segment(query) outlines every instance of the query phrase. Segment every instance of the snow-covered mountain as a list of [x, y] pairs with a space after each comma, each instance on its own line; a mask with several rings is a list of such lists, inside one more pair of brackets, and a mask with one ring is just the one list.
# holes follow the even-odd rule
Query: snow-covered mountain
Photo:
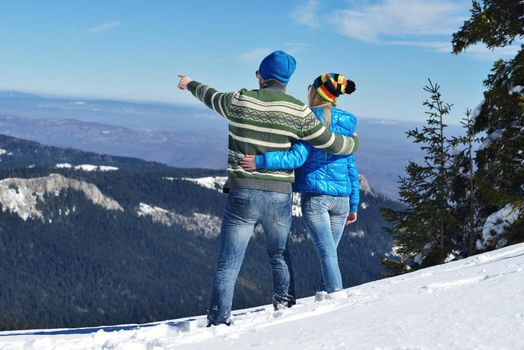
[[[73, 327], [134, 322], [143, 323], [198, 314], [206, 309], [209, 282], [215, 265], [221, 217], [228, 196], [221, 192], [225, 181], [224, 171], [174, 168], [158, 163], [46, 146], [37, 143], [0, 135], [0, 197], [0, 250], [3, 262], [0, 266], [0, 330], [48, 327]], [[393, 207], [399, 204], [370, 191], [362, 180], [362, 203], [358, 221], [347, 228], [340, 244], [339, 256], [344, 284], [348, 287], [381, 278], [382, 267], [379, 257], [392, 251], [391, 238], [384, 230], [379, 208], [384, 206]], [[236, 291], [235, 307], [242, 308], [263, 304], [271, 300], [265, 289], [271, 285], [271, 272], [268, 264], [264, 236], [261, 229], [256, 229], [248, 248]], [[304, 296], [315, 290], [320, 275], [315, 250], [297, 210], [293, 219], [290, 248], [296, 268], [295, 282], [298, 295]]]
[[517, 349], [524, 349], [524, 243], [461, 260], [346, 289], [344, 298], [317, 302], [311, 297], [300, 299], [294, 308], [276, 312], [268, 305], [233, 312], [233, 325], [206, 328], [205, 315], [148, 324], [76, 329], [32, 330], [0, 333], [0, 350], [49, 350], [56, 349], [79, 350], [131, 350], [206, 349], [222, 350], [258, 348], [275, 350], [360, 349], [404, 350], [411, 349]]
[[[40, 208], [45, 207], [47, 196], [59, 197], [63, 191], [72, 190], [83, 193], [86, 199], [106, 210], [112, 210], [125, 211], [118, 202], [103, 194], [96, 185], [87, 182], [65, 177], [59, 174], [50, 174], [49, 176], [33, 178], [7, 178], [0, 180], [0, 210], [16, 215], [25, 221], [29, 219], [36, 219], [52, 224], [52, 219], [46, 217]], [[140, 202], [137, 206], [136, 215], [149, 218], [154, 222], [167, 226], [171, 226], [175, 224], [182, 226], [187, 231], [209, 238], [215, 238], [219, 232], [221, 220], [218, 216], [196, 212], [191, 215], [184, 215], [155, 206]], [[87, 171], [113, 171], [119, 168], [107, 170], [103, 168], [114, 168], [101, 166], [83, 165], [74, 167], [58, 164], [56, 168], [63, 168]], [[59, 215], [68, 215], [77, 211], [75, 206], [70, 207], [65, 206], [59, 208]], [[199, 178], [191, 179], [191, 182], [199, 181]]]

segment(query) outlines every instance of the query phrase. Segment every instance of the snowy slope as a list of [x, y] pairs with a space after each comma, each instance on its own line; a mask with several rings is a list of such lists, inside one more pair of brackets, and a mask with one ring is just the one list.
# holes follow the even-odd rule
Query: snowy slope
[[301, 299], [295, 307], [277, 314], [268, 306], [261, 307], [250, 313], [235, 312], [233, 327], [222, 326], [206, 329], [204, 316], [139, 326], [134, 325], [89, 329], [4, 332], [0, 333], [0, 350], [99, 349], [146, 350], [179, 349], [301, 349], [524, 349], [524, 243], [466, 259], [347, 289], [347, 299], [316, 302], [311, 298]]

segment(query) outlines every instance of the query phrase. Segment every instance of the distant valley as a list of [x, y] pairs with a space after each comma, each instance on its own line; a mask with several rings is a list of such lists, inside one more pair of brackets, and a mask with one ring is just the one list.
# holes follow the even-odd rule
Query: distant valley
[[[49, 97], [7, 91], [0, 93], [0, 133], [23, 138], [61, 147], [70, 147], [99, 153], [133, 157], [160, 162], [176, 167], [187, 168], [199, 168], [224, 169], [226, 162], [227, 123], [212, 111], [200, 106], [183, 106], [164, 104], [95, 100]], [[384, 194], [391, 198], [397, 198], [398, 177], [404, 174], [404, 168], [410, 160], [420, 160], [422, 156], [417, 146], [405, 138], [405, 131], [416, 126], [411, 123], [374, 120], [361, 118], [357, 130], [361, 139], [361, 148], [357, 155], [357, 161], [361, 173], [365, 174], [376, 191]], [[451, 133], [460, 133], [459, 127], [450, 127]]]

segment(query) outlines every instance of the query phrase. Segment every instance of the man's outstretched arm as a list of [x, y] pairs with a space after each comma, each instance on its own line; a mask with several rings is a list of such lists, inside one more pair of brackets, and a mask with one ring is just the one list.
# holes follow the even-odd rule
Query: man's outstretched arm
[[227, 115], [224, 113], [225, 108], [224, 107], [226, 103], [230, 100], [232, 93], [222, 93], [209, 86], [203, 84], [193, 80], [189, 77], [183, 75], [179, 75], [180, 81], [178, 87], [183, 90], [189, 90], [193, 95], [207, 106], [227, 119]]

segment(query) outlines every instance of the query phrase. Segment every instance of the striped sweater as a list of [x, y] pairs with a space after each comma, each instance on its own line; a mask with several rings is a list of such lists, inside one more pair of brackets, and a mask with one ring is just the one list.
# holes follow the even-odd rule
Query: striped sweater
[[335, 154], [350, 154], [358, 149], [358, 140], [357, 136], [349, 137], [332, 134], [314, 115], [308, 107], [298, 100], [276, 89], [267, 88], [256, 90], [248, 90], [244, 89], [233, 93], [221, 93], [210, 87], [193, 80], [188, 85], [188, 90], [197, 98], [220, 115], [227, 119], [229, 126], [228, 153], [228, 164], [227, 168], [230, 188], [246, 188], [287, 193], [291, 191], [291, 184], [294, 180], [294, 170], [278, 170], [260, 169], [250, 172], [243, 170], [239, 163], [247, 155], [256, 155], [274, 151], [288, 151], [296, 140], [306, 141], [316, 148]]

